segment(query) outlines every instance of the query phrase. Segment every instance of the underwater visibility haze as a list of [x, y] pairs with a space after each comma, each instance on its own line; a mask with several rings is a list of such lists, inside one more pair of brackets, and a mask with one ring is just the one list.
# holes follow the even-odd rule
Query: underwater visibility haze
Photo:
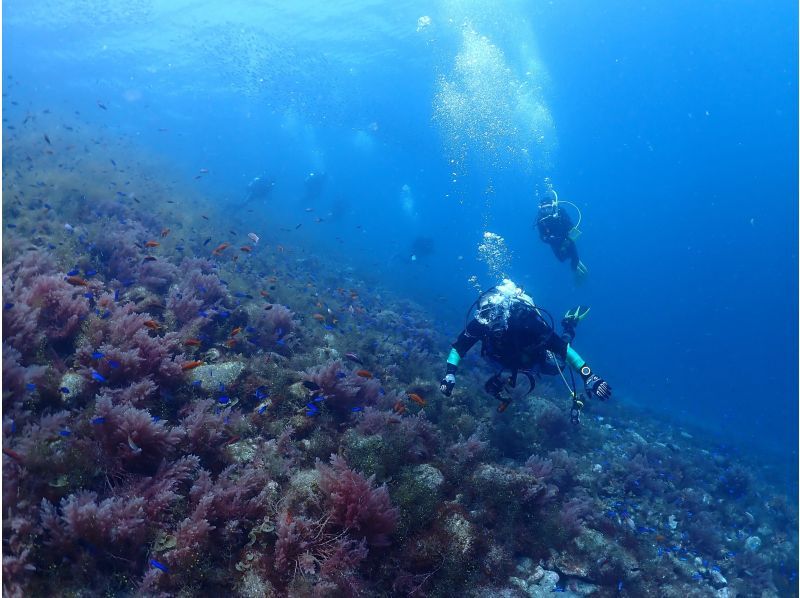
[[794, 596], [798, 595], [798, 223], [797, 3], [726, 2], [377, 1], [4, 0], [2, 25], [3, 205], [3, 594], [10, 596], [541, 596]]

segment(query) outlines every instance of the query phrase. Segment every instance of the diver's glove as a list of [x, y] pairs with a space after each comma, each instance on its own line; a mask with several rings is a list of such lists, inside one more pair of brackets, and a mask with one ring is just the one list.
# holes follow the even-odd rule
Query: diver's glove
[[590, 368], [586, 365], [581, 368], [580, 373], [583, 378], [585, 387], [590, 396], [594, 396], [602, 401], [604, 401], [611, 397], [612, 391], [610, 385], [604, 380], [592, 372]]
[[440, 391], [444, 396], [450, 397], [454, 388], [456, 380], [454, 374], [449, 373], [441, 380], [440, 385]]

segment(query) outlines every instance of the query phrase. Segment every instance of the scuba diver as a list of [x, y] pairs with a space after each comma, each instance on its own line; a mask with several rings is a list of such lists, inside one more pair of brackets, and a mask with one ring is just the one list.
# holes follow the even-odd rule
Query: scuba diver
[[[536, 224], [541, 240], [549, 245], [557, 259], [562, 262], [569, 259], [572, 270], [579, 279], [585, 276], [589, 271], [579, 258], [575, 241], [580, 234], [579, 226], [581, 219], [580, 210], [573, 203], [565, 201], [559, 202], [557, 194], [554, 189], [550, 189], [549, 194], [553, 194], [539, 202]], [[578, 223], [574, 226], [568, 213], [560, 204], [572, 205], [578, 212]]]
[[[587, 394], [606, 401], [611, 395], [611, 388], [606, 381], [597, 375], [571, 346], [577, 325], [590, 311], [579, 306], [567, 312], [562, 322], [563, 334], [557, 335], [548, 313], [534, 304], [533, 300], [510, 280], [506, 279], [501, 284], [483, 293], [470, 308], [468, 315], [477, 304], [477, 310], [453, 344], [447, 360], [445, 377], [440, 382], [440, 392], [449, 398], [455, 385], [455, 375], [460, 361], [478, 340], [482, 341], [481, 355], [499, 370], [485, 384], [485, 391], [500, 401], [497, 411], [503, 412], [511, 402], [511, 393], [517, 386], [518, 374], [522, 373], [528, 380], [530, 387], [526, 394], [530, 393], [535, 385], [534, 374], [560, 374], [566, 383], [561, 363], [565, 362], [581, 374]], [[582, 395], [575, 391], [574, 379], [571, 389], [573, 401], [571, 415], [573, 423], [579, 423], [580, 411], [583, 406]], [[549, 317], [550, 323], [545, 320], [542, 313]]]
[[314, 202], [320, 198], [324, 190], [327, 179], [327, 174], [313, 171], [304, 178], [304, 189], [303, 200], [305, 203]]
[[258, 201], [264, 201], [265, 202], [271, 198], [275, 183], [274, 179], [270, 178], [265, 175], [257, 176], [248, 184], [246, 196], [240, 207], [247, 206], [253, 202]]

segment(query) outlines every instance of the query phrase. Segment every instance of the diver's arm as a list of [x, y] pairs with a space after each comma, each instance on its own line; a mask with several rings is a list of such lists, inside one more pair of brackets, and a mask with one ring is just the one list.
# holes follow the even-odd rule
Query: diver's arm
[[480, 323], [473, 319], [461, 333], [453, 344], [447, 359], [445, 376], [440, 383], [440, 391], [446, 396], [450, 396], [455, 384], [455, 373], [461, 360], [466, 354], [483, 336], [485, 332], [484, 328]]
[[568, 344], [566, 346], [565, 361], [575, 370], [581, 375], [586, 389], [589, 394], [595, 396], [601, 400], [605, 400], [611, 397], [612, 392], [609, 384], [603, 379], [593, 372], [584, 359]]
[[609, 384], [593, 372], [586, 362], [570, 344], [566, 339], [558, 335], [553, 332], [546, 344], [546, 348], [568, 364], [581, 375], [586, 389], [589, 394], [595, 396], [601, 400], [605, 400], [611, 396], [611, 388]]

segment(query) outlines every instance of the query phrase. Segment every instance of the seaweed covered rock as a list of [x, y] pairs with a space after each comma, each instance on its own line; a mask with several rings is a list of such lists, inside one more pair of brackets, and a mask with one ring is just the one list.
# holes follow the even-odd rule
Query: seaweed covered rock
[[429, 524], [434, 518], [442, 501], [444, 480], [442, 472], [427, 463], [415, 466], [409, 466], [402, 469], [397, 480], [393, 486], [392, 495], [400, 510], [400, 532], [402, 536], [412, 533]]

